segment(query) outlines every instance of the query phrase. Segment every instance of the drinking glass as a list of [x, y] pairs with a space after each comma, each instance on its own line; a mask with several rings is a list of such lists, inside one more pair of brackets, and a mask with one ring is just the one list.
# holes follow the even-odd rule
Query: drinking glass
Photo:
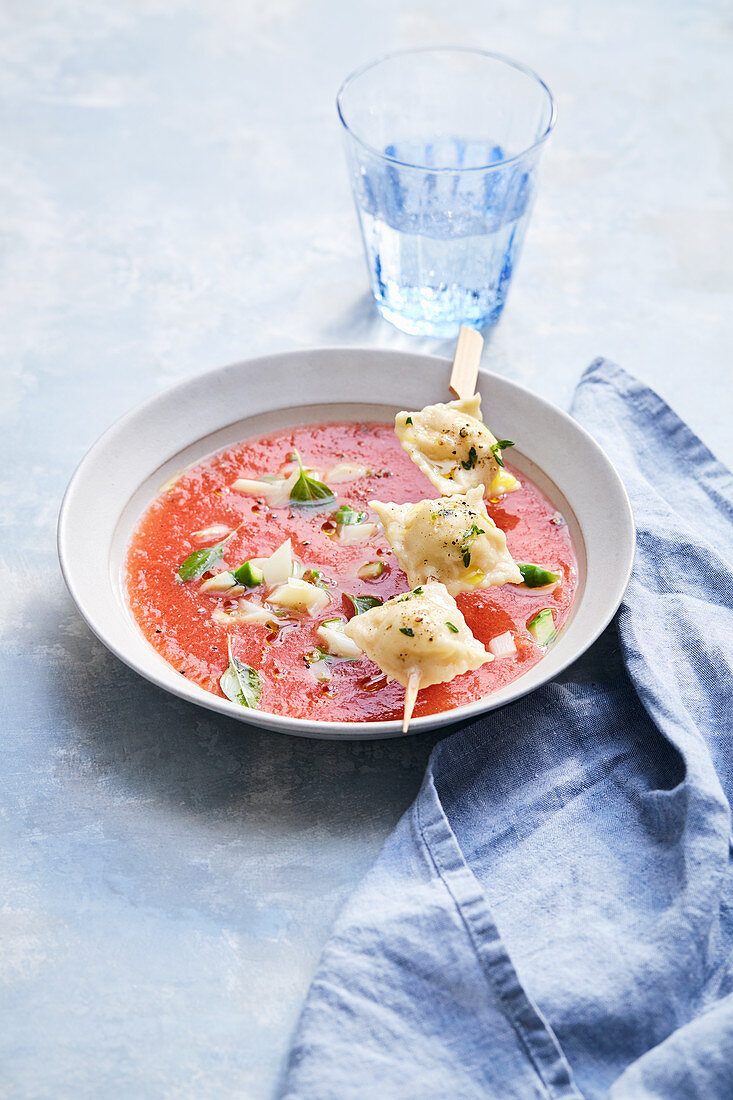
[[470, 48], [429, 48], [389, 54], [364, 66], [347, 78], [337, 96], [337, 107], [344, 130], [348, 164], [374, 297], [382, 316], [406, 333], [448, 338], [456, 335], [462, 322], [477, 328], [494, 324], [500, 316], [533, 205], [539, 157], [555, 123], [555, 102], [546, 84], [530, 69], [501, 55]]

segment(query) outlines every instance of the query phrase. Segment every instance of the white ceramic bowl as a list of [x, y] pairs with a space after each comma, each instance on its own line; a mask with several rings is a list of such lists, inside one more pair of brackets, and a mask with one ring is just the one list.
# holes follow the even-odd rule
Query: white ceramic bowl
[[[322, 722], [249, 710], [208, 692], [181, 676], [148, 644], [128, 609], [122, 575], [128, 543], [140, 516], [172, 474], [237, 441], [295, 424], [341, 419], [392, 421], [395, 411], [450, 399], [447, 391], [450, 363], [442, 358], [386, 350], [333, 348], [291, 352], [237, 363], [193, 377], [139, 405], [114, 424], [90, 449], [70, 481], [59, 516], [58, 544], [61, 567], [71, 595], [94, 633], [113, 653], [147, 679], [177, 696], [247, 723], [306, 737], [366, 739], [402, 735], [400, 722]], [[478, 383], [485, 419], [497, 436], [515, 440], [511, 463], [535, 481], [567, 519], [578, 557], [578, 587], [569, 619], [544, 658], [515, 681], [480, 700], [446, 712], [413, 719], [411, 733], [472, 717], [517, 699], [554, 677], [587, 649], [610, 621], [626, 589], [633, 561], [635, 533], [631, 508], [621, 480], [600, 447], [573, 419], [522, 387], [497, 375], [481, 372]]]

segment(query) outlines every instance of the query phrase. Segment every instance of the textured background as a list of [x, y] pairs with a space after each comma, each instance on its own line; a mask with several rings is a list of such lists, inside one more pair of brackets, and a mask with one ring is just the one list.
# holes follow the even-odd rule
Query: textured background
[[5, 1098], [273, 1097], [293, 1023], [334, 913], [416, 791], [431, 738], [353, 746], [303, 742], [254, 732], [163, 695], [123, 667], [90, 636], [63, 589], [54, 554], [54, 525], [62, 490], [83, 452], [112, 420], [141, 398], [195, 371], [257, 353], [323, 343], [360, 343], [450, 353], [448, 345], [403, 337], [377, 318], [369, 299], [333, 104], [339, 81], [355, 66], [384, 49], [438, 43], [474, 44], [511, 53], [539, 70], [559, 99], [559, 124], [543, 165], [539, 200], [503, 320], [489, 342], [484, 362], [566, 406], [580, 370], [599, 353], [615, 359], [655, 386], [725, 460], [732, 461], [730, 356], [733, 349], [732, 18], [727, 2], [558, 2], [349, 2], [6, 0], [0, 7], [0, 221], [2, 225], [0, 458], [2, 717], [0, 764], [0, 1094]]

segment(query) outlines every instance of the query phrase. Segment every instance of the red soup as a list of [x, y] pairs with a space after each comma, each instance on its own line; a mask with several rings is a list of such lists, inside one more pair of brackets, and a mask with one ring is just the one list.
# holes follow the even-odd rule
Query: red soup
[[[220, 680], [228, 666], [228, 650], [259, 673], [261, 687], [260, 710], [322, 721], [368, 721], [400, 719], [403, 711], [404, 688], [389, 682], [369, 658], [324, 660], [317, 629], [326, 619], [350, 618], [355, 609], [345, 594], [374, 596], [383, 601], [410, 588], [367, 501], [412, 502], [437, 496], [437, 491], [403, 451], [390, 424], [330, 423], [285, 430], [235, 445], [189, 469], [149, 507], [133, 537], [126, 562], [129, 605], [145, 637], [180, 674], [221, 697]], [[541, 610], [550, 608], [556, 630], [561, 629], [571, 607], [576, 581], [575, 557], [566, 523], [536, 486], [523, 476], [520, 490], [486, 502], [489, 515], [506, 534], [509, 552], [517, 562], [539, 563], [561, 578], [552, 592], [508, 584], [460, 594], [456, 599], [470, 629], [482, 644], [510, 631], [517, 651], [452, 680], [420, 690], [414, 713], [418, 716], [444, 711], [483, 697], [527, 671], [545, 652], [528, 628]], [[295, 561], [317, 578], [330, 601], [314, 615], [268, 607], [266, 584], [245, 590], [246, 600], [268, 612], [266, 622], [232, 622], [243, 587], [230, 594], [205, 587], [211, 576], [252, 559], [268, 557], [289, 537]], [[351, 479], [329, 484], [337, 499], [322, 506], [278, 505], [272, 497], [233, 490], [236, 479], [287, 473], [296, 449], [306, 469], [314, 469], [328, 483], [328, 471], [351, 464]], [[345, 541], [338, 537], [333, 515], [342, 504], [364, 513], [378, 526], [368, 538]], [[223, 557], [199, 578], [181, 582], [177, 569], [191, 554], [224, 539]]]

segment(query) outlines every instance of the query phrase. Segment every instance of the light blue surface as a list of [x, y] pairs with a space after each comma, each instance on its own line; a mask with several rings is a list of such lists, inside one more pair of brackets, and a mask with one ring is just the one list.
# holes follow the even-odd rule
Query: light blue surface
[[550, 684], [515, 704], [473, 720], [435, 747], [419, 797], [392, 834], [373, 870], [340, 917], [311, 987], [294, 1045], [285, 1096], [290, 1100], [443, 1100], [604, 1100], [730, 1100], [733, 1062], [733, 873], [730, 804], [733, 782], [733, 478], [652, 391], [601, 359], [584, 375], [572, 411], [622, 467], [637, 522], [637, 555], [628, 591], [605, 639], [614, 660], [596, 646], [563, 685]]
[[616, 359], [656, 387], [727, 462], [733, 461], [728, 395], [733, 324], [732, 146], [721, 105], [731, 101], [731, 27], [727, 3], [529, 3], [372, 3], [367, 18], [355, 4], [276, 0], [260, 9], [253, 4], [39, 0], [0, 11], [0, 168], [3, 268], [0, 290], [3, 583], [0, 587], [3, 751], [0, 755], [0, 1073], [7, 1098], [271, 1097], [292, 1030], [333, 916], [418, 790], [433, 738], [359, 746], [307, 743], [250, 732], [162, 695], [120, 665], [88, 634], [63, 588], [55, 559], [54, 526], [62, 491], [82, 453], [114, 418], [167, 383], [226, 361], [264, 352], [324, 343], [363, 343], [448, 353], [449, 345], [403, 337], [376, 317], [370, 298], [333, 103], [342, 76], [383, 49], [450, 41], [489, 47], [522, 59], [544, 75], [559, 99], [559, 124], [542, 164], [539, 197], [505, 312], [484, 361], [566, 407], [581, 369], [600, 352]]

